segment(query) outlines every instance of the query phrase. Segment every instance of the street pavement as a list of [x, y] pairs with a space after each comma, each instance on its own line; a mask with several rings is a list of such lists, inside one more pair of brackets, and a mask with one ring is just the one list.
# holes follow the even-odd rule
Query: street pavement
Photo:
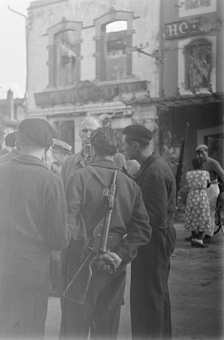
[[[189, 235], [185, 233], [183, 223], [175, 223], [177, 234], [177, 243], [174, 253], [171, 257], [171, 270], [169, 282], [172, 311], [173, 339], [182, 340], [196, 339], [205, 340], [219, 340], [224, 339], [223, 323], [224, 317], [223, 289], [224, 257], [224, 236], [220, 232], [213, 237], [213, 242], [206, 248], [192, 248], [189, 242], [184, 241], [184, 238]], [[60, 323], [60, 303], [59, 298], [53, 297], [49, 297], [48, 313], [46, 327], [45, 340], [54, 340], [58, 338]], [[130, 266], [128, 266], [128, 271], [125, 295], [125, 305], [122, 306], [121, 313], [119, 336], [118, 340], [126, 340], [131, 339], [130, 317], [129, 306], [130, 274]]]

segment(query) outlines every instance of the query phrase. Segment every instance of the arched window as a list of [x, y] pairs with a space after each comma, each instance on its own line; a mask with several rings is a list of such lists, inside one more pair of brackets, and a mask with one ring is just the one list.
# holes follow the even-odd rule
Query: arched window
[[73, 22], [67, 21], [64, 17], [60, 23], [48, 29], [49, 41], [48, 50], [49, 48], [49, 58], [48, 62], [49, 70], [49, 83], [48, 87], [63, 87], [75, 85], [80, 81], [81, 67], [81, 33], [82, 23], [78, 22]]
[[132, 35], [134, 32], [132, 29], [133, 13], [124, 11], [116, 11], [113, 7], [110, 12], [95, 20], [96, 34], [95, 41], [96, 39], [96, 51], [95, 55], [96, 59], [96, 81], [105, 81], [122, 80], [133, 77], [132, 72], [132, 54], [131, 50], [132, 44]]

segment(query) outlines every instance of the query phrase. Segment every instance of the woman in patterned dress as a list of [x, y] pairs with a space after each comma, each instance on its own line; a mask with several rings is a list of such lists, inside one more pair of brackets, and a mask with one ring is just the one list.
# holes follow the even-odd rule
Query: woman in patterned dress
[[209, 185], [210, 181], [210, 176], [208, 171], [201, 170], [202, 166], [202, 161], [199, 159], [193, 159], [192, 163], [194, 171], [188, 171], [186, 175], [187, 185], [190, 190], [188, 194], [185, 213], [185, 228], [187, 231], [191, 231], [192, 235], [191, 243], [193, 247], [206, 247], [207, 245], [203, 244], [202, 236], [204, 232], [210, 231], [211, 227], [211, 223], [209, 202], [207, 194], [206, 189]]

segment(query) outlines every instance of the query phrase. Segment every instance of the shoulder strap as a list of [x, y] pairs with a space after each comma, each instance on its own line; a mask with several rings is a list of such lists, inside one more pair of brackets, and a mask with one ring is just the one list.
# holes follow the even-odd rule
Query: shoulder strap
[[92, 166], [87, 166], [86, 168], [92, 173], [101, 185], [103, 188], [104, 190], [104, 188], [108, 188], [108, 184], [107, 186], [101, 177], [95, 170]]

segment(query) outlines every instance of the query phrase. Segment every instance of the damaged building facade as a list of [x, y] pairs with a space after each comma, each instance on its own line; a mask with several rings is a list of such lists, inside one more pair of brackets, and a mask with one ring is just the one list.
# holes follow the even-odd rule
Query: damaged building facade
[[80, 123], [85, 116], [92, 115], [98, 117], [105, 112], [112, 117], [112, 127], [119, 130], [130, 124], [138, 123], [143, 124], [153, 132], [156, 146], [164, 157], [177, 162], [179, 157], [181, 140], [185, 130], [185, 123], [189, 123], [188, 139], [185, 155], [185, 171], [191, 169], [191, 161], [195, 156], [195, 146], [200, 143], [208, 144], [211, 155], [222, 163], [223, 168], [224, 125], [223, 110], [224, 92], [224, 37], [223, 33], [224, 5], [223, 0], [137, 0], [128, 1], [124, 0], [47, 0], [31, 2], [28, 19], [28, 116], [33, 117], [44, 117], [58, 129], [59, 137], [73, 146], [73, 151], [78, 152], [81, 147], [79, 132]]
[[[112, 127], [119, 130], [132, 123], [141, 123], [148, 127], [158, 135], [157, 114], [157, 105], [149, 100], [159, 96], [159, 72], [160, 64], [158, 60], [159, 34], [159, 20], [160, 10], [159, 1], [97, 0], [47, 0], [31, 2], [28, 14], [28, 117], [44, 117], [53, 124], [58, 131], [60, 138], [73, 146], [73, 151], [78, 152], [81, 147], [79, 135], [80, 123], [85, 116], [93, 115], [97, 117], [106, 112], [112, 119]], [[138, 48], [142, 51], [148, 51], [152, 54], [151, 58], [139, 52]]]

